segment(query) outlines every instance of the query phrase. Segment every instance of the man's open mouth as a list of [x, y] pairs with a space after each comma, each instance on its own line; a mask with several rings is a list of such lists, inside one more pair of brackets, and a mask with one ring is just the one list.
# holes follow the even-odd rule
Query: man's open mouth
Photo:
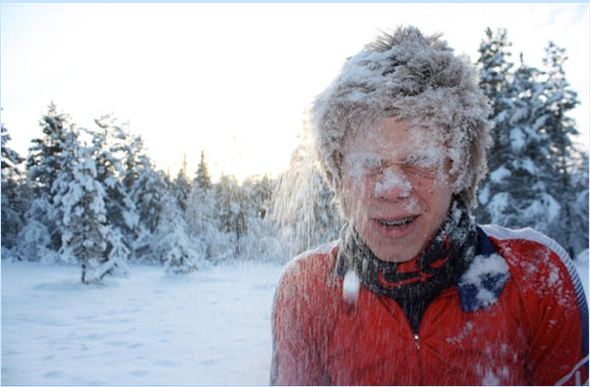
[[394, 220], [379, 219], [377, 222], [382, 225], [388, 227], [402, 227], [409, 224], [415, 220], [418, 216], [417, 215], [414, 215], [410, 216]]

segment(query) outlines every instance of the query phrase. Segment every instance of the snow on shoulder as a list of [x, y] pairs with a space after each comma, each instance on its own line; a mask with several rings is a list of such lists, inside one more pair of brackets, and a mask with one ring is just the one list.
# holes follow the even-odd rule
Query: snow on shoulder
[[503, 257], [497, 254], [491, 254], [489, 255], [477, 255], [467, 270], [462, 276], [460, 280], [460, 286], [471, 301], [468, 305], [472, 305], [474, 309], [484, 308], [496, 302], [501, 290], [509, 276], [509, 268]]
[[511, 229], [495, 225], [483, 225], [482, 228], [487, 235], [500, 240], [513, 239], [520, 239], [532, 241], [542, 244], [554, 252], [564, 261], [570, 260], [569, 256], [563, 247], [553, 239], [540, 232], [528, 227], [520, 229]]
[[[515, 230], [495, 225], [485, 225], [481, 227], [487, 235], [500, 240], [517, 239], [526, 240], [539, 243], [557, 255], [557, 256], [566, 269], [570, 280], [572, 281], [577, 300], [584, 313], [587, 313], [587, 308], [586, 297], [584, 287], [573, 261], [563, 247], [553, 239], [531, 228], [526, 228]], [[551, 267], [551, 272], [548, 278], [548, 285], [555, 286], [562, 286], [562, 272], [556, 264], [546, 260], [545, 264]], [[530, 269], [536, 270], [535, 264]]]

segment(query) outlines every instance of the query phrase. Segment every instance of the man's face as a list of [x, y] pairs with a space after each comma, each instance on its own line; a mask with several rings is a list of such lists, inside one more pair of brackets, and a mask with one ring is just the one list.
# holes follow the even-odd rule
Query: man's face
[[346, 214], [352, 222], [365, 243], [379, 259], [392, 262], [403, 262], [411, 260], [419, 254], [434, 235], [446, 217], [451, 200], [452, 192], [449, 174], [450, 162], [446, 156], [443, 141], [425, 128], [411, 128], [408, 122], [388, 118], [379, 121], [368, 129], [348, 137], [343, 149], [343, 194]]

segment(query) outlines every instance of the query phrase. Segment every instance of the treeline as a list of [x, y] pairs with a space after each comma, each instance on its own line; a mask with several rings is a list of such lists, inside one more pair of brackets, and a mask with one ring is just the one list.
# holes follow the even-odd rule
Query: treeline
[[479, 207], [476, 215], [480, 222], [497, 224], [515, 228], [532, 227], [554, 238], [573, 256], [588, 247], [588, 153], [573, 142], [579, 135], [575, 121], [567, 115], [579, 104], [578, 96], [569, 86], [563, 66], [567, 57], [564, 49], [551, 42], [546, 46], [543, 61], [543, 68], [537, 68], [526, 65], [521, 53], [518, 63], [511, 61], [510, 42], [504, 29], [493, 31], [488, 28], [479, 49], [480, 83], [490, 101], [492, 109], [491, 119], [494, 125], [491, 132], [493, 143], [488, 155], [489, 175], [479, 191]]
[[[77, 127], [68, 116], [51, 105], [40, 121], [43, 136], [33, 140], [26, 160], [10, 148], [8, 131], [2, 124], [2, 258], [82, 264], [82, 282], [97, 282], [109, 273], [128, 270], [127, 262], [144, 262], [162, 264], [168, 272], [185, 273], [216, 262], [236, 259], [283, 260], [318, 243], [336, 238], [341, 224], [333, 204], [333, 196], [321, 178], [305, 139], [292, 155], [290, 169], [277, 179], [265, 177], [247, 179], [240, 185], [233, 176], [222, 176], [216, 184], [212, 182], [203, 152], [197, 170], [191, 174], [185, 164], [174, 178], [156, 168], [144, 149], [141, 138], [131, 134], [111, 116], [100, 117], [91, 129]], [[489, 175], [480, 188], [475, 216], [480, 223], [493, 223], [510, 227], [534, 227], [560, 242], [572, 256], [588, 248], [588, 154], [573, 144], [578, 133], [574, 120], [567, 115], [579, 102], [566, 79], [563, 64], [567, 58], [563, 49], [550, 42], [546, 48], [543, 69], [525, 65], [522, 55], [518, 64], [512, 63], [507, 31], [487, 29], [479, 49], [478, 65], [481, 85], [490, 100], [493, 144], [489, 153]]]
[[170, 272], [189, 272], [207, 264], [230, 259], [277, 259], [282, 253], [272, 223], [267, 220], [274, 181], [267, 177], [246, 179], [241, 185], [233, 176], [222, 176], [217, 183], [212, 183], [203, 152], [197, 171], [190, 177], [185, 162], [176, 177], [172, 178], [156, 168], [145, 151], [140, 137], [132, 136], [109, 115], [95, 120], [96, 127], [91, 129], [78, 128], [65, 113], [58, 112], [53, 103], [40, 121], [43, 136], [33, 140], [26, 161], [7, 145], [10, 139], [7, 129], [2, 125], [2, 257], [20, 260], [77, 263], [82, 265], [82, 281], [88, 283], [100, 281], [105, 275], [118, 271], [128, 271], [128, 261], [163, 264]]

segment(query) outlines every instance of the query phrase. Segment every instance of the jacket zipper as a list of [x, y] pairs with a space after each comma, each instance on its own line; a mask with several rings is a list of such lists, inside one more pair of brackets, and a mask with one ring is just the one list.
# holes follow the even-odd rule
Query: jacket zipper
[[424, 376], [422, 367], [421, 350], [420, 331], [423, 326], [424, 322], [428, 321], [427, 316], [434, 303], [441, 299], [449, 296], [450, 292], [446, 290], [443, 290], [426, 308], [423, 315], [417, 331], [414, 331], [408, 319], [400, 306], [393, 300], [392, 300], [394, 308], [396, 309], [396, 313], [399, 313], [402, 317], [408, 332], [414, 343], [414, 347], [416, 352], [418, 376], [418, 381], [417, 385], [424, 385]]
[[[414, 343], [414, 347], [416, 352], [417, 365], [418, 381], [417, 385], [423, 385], [423, 377], [421, 356], [421, 352], [420, 347], [421, 347], [419, 331], [420, 331], [420, 327], [418, 327], [418, 331], [414, 331], [408, 319], [401, 308], [398, 304], [394, 302], [395, 307], [399, 310], [396, 310], [401, 314], [402, 318], [405, 322], [406, 327], [412, 338]], [[427, 311], [430, 307], [427, 307], [422, 318], [421, 326]]]
[[423, 381], [422, 366], [421, 362], [420, 343], [420, 338], [418, 333], [414, 333], [414, 342], [416, 350], [417, 359], [418, 379], [418, 383], [419, 385], [423, 385]]

